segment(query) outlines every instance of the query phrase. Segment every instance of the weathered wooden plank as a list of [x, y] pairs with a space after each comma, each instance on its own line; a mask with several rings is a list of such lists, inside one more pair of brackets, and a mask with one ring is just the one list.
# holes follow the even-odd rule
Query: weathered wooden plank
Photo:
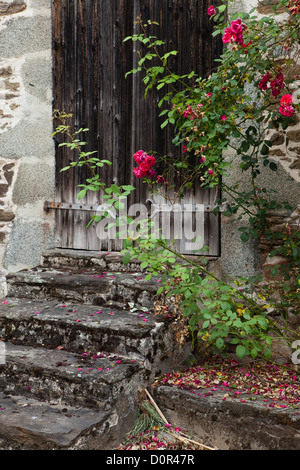
[[[72, 57], [74, 57], [75, 41], [73, 17], [74, 17], [74, 9], [76, 2], [69, 2], [65, 0], [53, 2], [53, 14], [54, 22], [53, 39], [55, 54], [55, 58], [53, 66], [54, 88], [54, 109], [66, 110], [73, 113], [74, 97], [75, 93], [73, 75], [73, 66]], [[62, 136], [56, 136], [56, 200], [65, 201], [72, 200], [73, 186], [72, 180], [68, 174], [60, 172], [61, 168], [65, 167], [69, 162], [70, 157], [67, 148], [57, 146], [62, 140]], [[68, 246], [70, 241], [73, 237], [73, 225], [70, 221], [68, 214], [60, 214], [56, 224], [57, 228], [56, 237], [58, 246]]]

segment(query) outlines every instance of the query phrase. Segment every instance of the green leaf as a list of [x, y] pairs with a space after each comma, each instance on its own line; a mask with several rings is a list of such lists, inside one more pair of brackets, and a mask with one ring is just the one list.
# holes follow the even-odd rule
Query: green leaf
[[262, 148], [260, 153], [265, 156], [269, 154], [269, 148], [265, 143]]
[[129, 264], [130, 260], [131, 256], [130, 258], [130, 253], [126, 253], [123, 258], [123, 262], [125, 265]]
[[224, 4], [222, 5], [221, 5], [218, 7], [217, 7], [219, 11], [219, 13], [223, 13], [226, 9], [226, 5]]
[[120, 187], [126, 191], [131, 191], [135, 190], [135, 187], [134, 187], [130, 185], [124, 185]]
[[265, 358], [270, 359], [272, 357], [272, 353], [271, 349], [267, 348], [264, 352], [264, 354]]
[[256, 348], [252, 348], [251, 351], [251, 355], [254, 360], [257, 356], [258, 354], [258, 352]]
[[243, 232], [240, 236], [241, 240], [245, 243], [246, 242], [249, 240], [249, 234], [247, 232]]
[[262, 328], [266, 330], [267, 328], [268, 330], [268, 324], [265, 318], [263, 317], [258, 317], [257, 321]]
[[247, 351], [245, 347], [241, 345], [238, 345], [236, 348], [236, 353], [239, 358], [243, 358], [246, 355]]
[[80, 191], [77, 195], [77, 199], [79, 200], [83, 199], [86, 195], [87, 191], [87, 189], [84, 189]]
[[113, 184], [112, 183], [111, 188], [112, 190], [114, 194], [120, 195], [119, 194], [121, 193], [120, 189], [117, 185]]

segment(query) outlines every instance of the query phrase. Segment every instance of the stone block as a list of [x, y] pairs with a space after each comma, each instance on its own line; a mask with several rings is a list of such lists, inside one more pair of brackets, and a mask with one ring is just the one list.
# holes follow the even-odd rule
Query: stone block
[[283, 134], [277, 132], [272, 135], [270, 141], [271, 139], [272, 145], [280, 145], [284, 144], [285, 140], [285, 138]]
[[14, 222], [9, 241], [3, 260], [3, 267], [10, 272], [19, 270], [29, 266], [30, 267], [38, 265], [41, 259], [41, 252], [45, 249], [52, 245], [52, 230], [51, 223], [44, 222], [34, 219], [26, 221], [16, 218]]
[[2, 58], [20, 57], [30, 53], [35, 53], [42, 50], [49, 50], [51, 47], [51, 19], [45, 16], [41, 16], [25, 17], [15, 16], [14, 19], [7, 23], [5, 28], [0, 30], [1, 52]]
[[[51, 165], [50, 158], [48, 159], [50, 164], [44, 164], [35, 157], [21, 163], [16, 184], [13, 195], [13, 201], [17, 206], [21, 207], [27, 204], [34, 204], [40, 200], [44, 201], [48, 199], [53, 199], [55, 190], [54, 171], [54, 165]], [[54, 164], [54, 157], [53, 162]]]
[[3, 222], [10, 222], [14, 220], [15, 216], [14, 212], [10, 210], [0, 209], [0, 221]]
[[0, 1], [0, 17], [3, 16], [11, 15], [19, 13], [23, 11], [27, 8], [27, 3], [23, 0], [8, 0], [4, 1]]
[[296, 142], [300, 142], [300, 131], [299, 129], [287, 131], [287, 135], [290, 141]]
[[7, 194], [9, 185], [7, 184], [0, 183], [0, 197], [2, 198], [6, 196]]

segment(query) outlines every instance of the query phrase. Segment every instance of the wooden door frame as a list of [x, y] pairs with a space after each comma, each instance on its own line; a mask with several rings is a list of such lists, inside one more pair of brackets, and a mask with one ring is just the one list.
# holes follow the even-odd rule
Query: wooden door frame
[[[201, 4], [192, 0], [185, 0], [184, 8], [195, 8], [200, 18], [191, 18], [183, 15], [183, 8], [179, 0], [164, 0], [160, 2], [151, 0], [146, 4], [145, 0], [106, 0], [110, 3], [100, 0], [88, 6], [85, 0], [54, 0], [52, 5], [53, 27], [53, 66], [54, 110], [60, 104], [66, 112], [75, 112], [74, 124], [76, 128], [83, 127], [91, 128], [91, 145], [103, 138], [98, 148], [105, 145], [105, 137], [98, 128], [104, 118], [99, 107], [114, 106], [113, 112], [107, 115], [107, 122], [112, 130], [113, 148], [118, 149], [123, 139], [126, 144], [126, 165], [120, 168], [125, 162], [119, 151], [112, 152], [112, 159], [119, 172], [112, 174], [109, 169], [106, 177], [117, 184], [123, 184], [119, 179], [122, 172], [125, 176], [127, 184], [133, 184], [136, 188], [136, 201], [146, 201], [147, 193], [145, 185], [140, 181], [133, 179], [133, 153], [146, 145], [148, 151], [150, 146], [157, 147], [160, 125], [157, 116], [157, 106], [151, 107], [150, 97], [147, 102], [143, 102], [143, 91], [138, 76], [129, 78], [120, 84], [120, 102], [115, 96], [113, 104], [108, 96], [100, 96], [99, 85], [103, 86], [96, 73], [101, 49], [104, 31], [100, 29], [100, 23], [105, 25], [114, 12], [118, 15], [113, 23], [113, 31], [106, 34], [114, 34], [114, 42], [121, 41], [133, 27], [132, 17], [140, 13], [140, 5], [145, 15], [150, 7], [154, 8], [153, 15], [166, 16], [168, 24], [162, 24], [160, 30], [168, 45], [174, 47], [175, 38], [185, 41], [175, 29], [178, 21], [179, 29], [183, 27], [189, 49], [193, 47], [197, 49], [197, 60], [206, 65], [201, 65], [207, 73], [212, 64], [212, 58], [217, 57], [220, 51], [220, 43], [211, 37], [211, 29], [207, 12], [210, 0], [204, 0]], [[71, 175], [66, 172], [60, 173], [61, 166], [67, 166], [69, 155], [58, 149], [59, 140], [56, 140], [56, 200], [47, 204], [47, 208], [56, 211], [57, 231], [62, 240], [56, 242], [56, 246], [64, 248], [119, 251], [120, 245], [115, 249], [108, 245], [93, 245], [95, 237], [95, 229], [91, 228], [88, 234], [79, 228], [85, 227], [91, 214], [90, 208], [102, 202], [90, 196], [76, 208], [76, 186], [80, 181], [77, 177], [69, 189]], [[121, 53], [114, 48], [115, 54], [119, 54], [119, 61], [115, 56], [107, 57], [107, 64], [101, 63], [101, 76], [104, 81], [111, 78], [103, 73], [103, 67], [111, 65], [114, 77], [124, 74], [133, 67], [137, 56], [126, 44]], [[217, 217], [210, 216], [208, 240], [213, 236], [217, 239], [213, 255], [218, 255], [220, 250], [220, 225]], [[131, 123], [130, 132], [123, 131], [121, 136], [115, 132], [122, 121], [122, 104], [126, 106], [126, 117]], [[143, 116], [148, 112], [156, 126], [152, 140], [146, 141], [148, 124]], [[201, 38], [195, 37], [195, 44], [191, 47], [190, 28], [183, 26], [184, 22], [192, 21]], [[213, 202], [214, 196], [206, 195], [202, 202], [207, 205]], [[164, 135], [161, 148], [167, 152], [166, 134], [160, 134]], [[126, 69], [119, 66], [125, 56], [128, 62]], [[182, 54], [181, 67], [185, 67], [186, 54]], [[209, 48], [202, 46], [209, 36]], [[128, 7], [133, 8], [132, 16], [128, 15]], [[94, 21], [97, 15], [101, 15], [101, 22]], [[76, 79], [72, 84], [73, 72]], [[75, 68], [78, 62], [80, 67]], [[172, 9], [173, 16], [169, 14]]]

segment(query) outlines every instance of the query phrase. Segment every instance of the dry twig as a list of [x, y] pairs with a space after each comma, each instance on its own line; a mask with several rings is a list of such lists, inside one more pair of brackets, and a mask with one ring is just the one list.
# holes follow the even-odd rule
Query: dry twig
[[[198, 442], [184, 436], [179, 435], [175, 434], [170, 431], [165, 431], [170, 434], [173, 437], [181, 441], [186, 443], [190, 443], [198, 446], [206, 450], [218, 450], [215, 448], [209, 447], [204, 445], [204, 444]], [[147, 390], [145, 388], [145, 391], [149, 399], [151, 404], [153, 405], [157, 412], [167, 425], [168, 424], [169, 424], [168, 420], [166, 418], [163, 414], [158, 406], [155, 402], [153, 398]]]

